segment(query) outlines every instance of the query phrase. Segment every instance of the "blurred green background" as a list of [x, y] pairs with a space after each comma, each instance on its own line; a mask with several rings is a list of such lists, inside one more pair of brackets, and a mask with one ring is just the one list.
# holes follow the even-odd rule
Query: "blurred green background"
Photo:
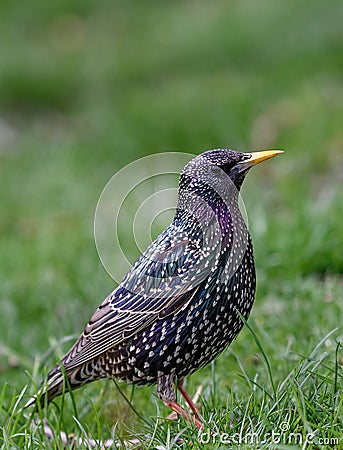
[[[286, 1], [163, 1], [120, 2], [98, 1], [21, 2], [2, 0], [0, 4], [0, 256], [1, 260], [0, 287], [0, 384], [8, 383], [8, 394], [18, 393], [28, 379], [25, 370], [32, 372], [34, 358], [44, 353], [58, 338], [81, 332], [91, 313], [114, 284], [101, 266], [94, 244], [93, 225], [95, 206], [104, 185], [117, 170], [137, 158], [157, 152], [181, 151], [197, 154], [210, 148], [227, 147], [246, 152], [278, 147], [285, 150], [284, 154], [249, 173], [243, 190], [256, 256], [258, 288], [253, 318], [270, 336], [267, 347], [291, 345], [294, 351], [304, 352], [342, 321], [343, 159], [343, 4], [340, 0]], [[233, 348], [246, 354], [248, 368], [251, 342], [244, 333]]]

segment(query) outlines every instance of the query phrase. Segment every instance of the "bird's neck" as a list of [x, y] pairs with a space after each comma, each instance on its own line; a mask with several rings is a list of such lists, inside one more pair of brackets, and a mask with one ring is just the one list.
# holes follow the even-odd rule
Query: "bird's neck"
[[177, 222], [182, 223], [186, 226], [191, 228], [200, 227], [204, 232], [206, 228], [221, 234], [223, 241], [225, 247], [237, 227], [245, 232], [246, 226], [238, 205], [238, 195], [220, 196], [216, 191], [203, 193], [192, 190], [179, 193], [179, 200], [175, 218]]

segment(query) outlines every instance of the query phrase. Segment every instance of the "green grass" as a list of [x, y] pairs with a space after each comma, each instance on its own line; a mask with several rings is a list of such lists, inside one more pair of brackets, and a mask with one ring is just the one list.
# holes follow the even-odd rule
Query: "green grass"
[[[98, 440], [139, 438], [141, 448], [192, 448], [191, 441], [201, 448], [237, 448], [234, 438], [255, 437], [255, 445], [244, 441], [240, 448], [343, 448], [342, 364], [343, 270], [342, 124], [343, 118], [342, 3], [337, 0], [322, 1], [254, 2], [159, 2], [94, 3], [82, 1], [50, 3], [36, 0], [29, 3], [2, 1], [0, 5], [0, 263], [0, 448], [60, 448], [59, 431]], [[69, 393], [42, 412], [56, 436], [52, 444], [29, 411], [19, 411], [40, 380], [71, 345], [64, 337], [77, 337], [95, 308], [115, 285], [101, 266], [94, 244], [93, 227], [94, 210], [103, 186], [117, 170], [137, 158], [157, 152], [176, 151], [194, 153], [217, 147], [229, 147], [244, 151], [276, 147], [286, 150], [282, 156], [254, 169], [249, 175], [242, 191], [254, 244], [258, 283], [255, 305], [248, 324], [233, 345], [212, 364], [192, 376], [186, 384], [191, 394], [202, 384], [200, 404], [206, 427], [202, 440], [206, 440], [209, 429], [219, 434], [209, 443], [202, 443], [196, 431], [182, 420], [173, 423], [165, 419], [169, 413], [156, 396], [154, 388], [134, 389], [119, 385], [141, 418], [130, 408], [111, 381], [96, 382], [74, 393], [72, 402]], [[280, 443], [273, 441], [271, 436], [287, 426]], [[315, 443], [303, 443], [314, 432]], [[295, 432], [298, 441], [286, 441]], [[130, 242], [129, 233], [122, 241]]]

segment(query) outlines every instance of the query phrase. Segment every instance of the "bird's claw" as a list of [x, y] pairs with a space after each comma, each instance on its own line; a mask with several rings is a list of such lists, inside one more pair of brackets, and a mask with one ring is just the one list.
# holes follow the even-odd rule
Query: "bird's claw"
[[[198, 411], [197, 403], [201, 394], [203, 387], [202, 385], [199, 385], [193, 398], [190, 398], [181, 384], [178, 388], [185, 399], [186, 403], [190, 410], [187, 414], [185, 411], [187, 417], [183, 414], [174, 410], [167, 416], [167, 419], [172, 420], [177, 420], [177, 418], [180, 414], [189, 420], [194, 421], [195, 425], [200, 429], [203, 428]], [[193, 413], [195, 415], [190, 415]]]

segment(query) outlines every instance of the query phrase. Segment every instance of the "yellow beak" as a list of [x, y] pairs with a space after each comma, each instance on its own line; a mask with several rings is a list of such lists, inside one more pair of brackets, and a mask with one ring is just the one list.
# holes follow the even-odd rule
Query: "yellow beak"
[[249, 168], [266, 160], [275, 156], [279, 154], [282, 154], [284, 152], [281, 150], [267, 150], [265, 151], [255, 152], [246, 154], [249, 158], [246, 159], [237, 164], [243, 164], [246, 168]]

